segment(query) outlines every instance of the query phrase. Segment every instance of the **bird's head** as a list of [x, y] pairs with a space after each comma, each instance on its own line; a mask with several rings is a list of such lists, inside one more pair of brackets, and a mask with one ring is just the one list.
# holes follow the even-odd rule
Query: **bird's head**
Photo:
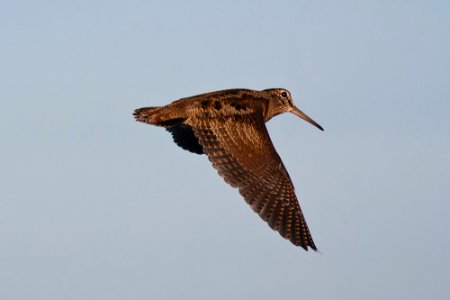
[[298, 116], [323, 131], [323, 128], [316, 122], [304, 113], [294, 105], [290, 92], [286, 89], [280, 88], [274, 88], [272, 89], [267, 89], [262, 91], [268, 94], [268, 105], [266, 113], [265, 121], [267, 121], [273, 117], [279, 114], [286, 112], [290, 112]]

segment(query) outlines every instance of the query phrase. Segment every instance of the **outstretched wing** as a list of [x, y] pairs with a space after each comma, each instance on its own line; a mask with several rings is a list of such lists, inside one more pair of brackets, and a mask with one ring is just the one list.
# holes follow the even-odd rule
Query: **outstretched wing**
[[261, 114], [254, 114], [250, 115], [231, 115], [212, 118], [191, 118], [186, 121], [192, 128], [204, 152], [226, 182], [237, 189], [256, 213], [283, 237], [290, 240], [294, 245], [303, 247], [306, 251], [310, 248], [317, 250], [301, 210], [290, 178], [270, 139]]

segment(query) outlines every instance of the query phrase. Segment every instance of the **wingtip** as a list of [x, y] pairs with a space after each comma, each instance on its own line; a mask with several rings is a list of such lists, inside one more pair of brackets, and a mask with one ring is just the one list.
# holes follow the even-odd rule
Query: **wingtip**
[[315, 252], [316, 252], [320, 253], [320, 249], [319, 251], [318, 249], [314, 243], [314, 242], [310, 241], [312, 242], [308, 242], [308, 244], [304, 245], [306, 244], [301, 244], [295, 245], [301, 247], [303, 249], [308, 252], [310, 249], [314, 251]]
[[310, 248], [315, 252], [321, 253], [320, 252], [317, 247], [313, 244], [314, 245], [309, 245], [309, 249]]

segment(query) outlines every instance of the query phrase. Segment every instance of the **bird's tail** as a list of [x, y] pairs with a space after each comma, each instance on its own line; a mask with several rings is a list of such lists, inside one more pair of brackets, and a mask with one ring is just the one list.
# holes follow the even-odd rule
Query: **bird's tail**
[[151, 124], [155, 124], [158, 123], [157, 118], [159, 110], [160, 112], [161, 107], [145, 107], [137, 109], [136, 109], [133, 114], [136, 120], [142, 122]]
[[168, 127], [179, 125], [184, 119], [175, 117], [175, 118], [171, 115], [170, 111], [162, 107], [146, 107], [140, 108], [135, 110], [133, 114], [136, 120], [142, 122], [157, 126]]

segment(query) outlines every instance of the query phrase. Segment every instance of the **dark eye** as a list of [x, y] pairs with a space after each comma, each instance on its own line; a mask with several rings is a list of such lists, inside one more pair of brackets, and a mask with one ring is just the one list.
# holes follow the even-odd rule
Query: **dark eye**
[[281, 95], [282, 97], [287, 98], [287, 92], [282, 92]]

